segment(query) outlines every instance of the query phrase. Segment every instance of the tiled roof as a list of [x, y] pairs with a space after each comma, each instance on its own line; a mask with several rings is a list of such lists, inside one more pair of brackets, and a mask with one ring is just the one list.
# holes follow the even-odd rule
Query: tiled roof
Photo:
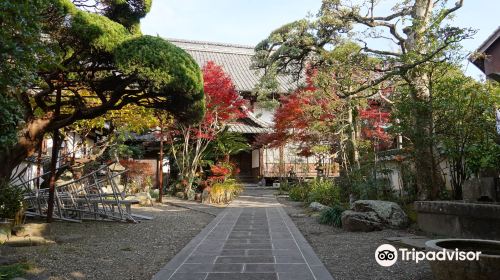
[[271, 133], [272, 131], [271, 124], [268, 123], [257, 118], [253, 113], [249, 111], [244, 107], [242, 107], [242, 110], [246, 111], [246, 116], [237, 120], [236, 122], [230, 123], [227, 125], [229, 126], [228, 131], [245, 134], [252, 134]]
[[269, 128], [261, 128], [241, 123], [237, 122], [239, 123], [234, 123], [228, 124], [229, 128], [228, 131], [231, 132], [239, 133], [244, 134], [256, 134], [267, 133], [271, 133], [272, 130]]
[[[197, 41], [173, 39], [166, 39], [186, 51], [195, 59], [198, 64], [202, 67], [209, 61], [213, 61], [217, 64], [223, 67], [224, 71], [230, 75], [238, 91], [245, 92], [249, 92], [253, 91], [259, 80], [263, 72], [251, 69], [252, 57], [254, 54], [254, 47], [241, 45]], [[285, 93], [297, 87], [290, 77], [278, 76], [277, 78], [279, 85], [278, 93]]]

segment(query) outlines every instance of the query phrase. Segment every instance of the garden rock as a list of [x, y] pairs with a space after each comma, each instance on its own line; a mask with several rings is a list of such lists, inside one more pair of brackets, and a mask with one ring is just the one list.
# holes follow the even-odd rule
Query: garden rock
[[309, 209], [313, 211], [322, 211], [324, 209], [330, 208], [329, 207], [317, 202], [313, 202], [309, 205]]
[[186, 196], [188, 200], [192, 201], [195, 200], [195, 192], [194, 190], [190, 190], [188, 191]]
[[153, 201], [151, 196], [149, 193], [145, 192], [143, 192], [135, 194], [136, 199], [139, 200], [139, 205], [144, 206], [149, 206], [153, 205]]
[[39, 237], [50, 235], [51, 229], [51, 224], [45, 223], [28, 223], [21, 226], [13, 227], [15, 228], [11, 231], [13, 232], [15, 236], [23, 237], [30, 236], [41, 236]]
[[176, 197], [181, 199], [185, 199], [185, 197], [186, 197], [184, 192], [180, 191], [175, 194]]
[[289, 216], [296, 218], [300, 218], [307, 217], [307, 215], [303, 213], [294, 213], [296, 214], [292, 214]]
[[201, 202], [202, 198], [202, 194], [200, 193], [196, 193], [195, 196], [195, 201], [197, 201]]
[[371, 231], [380, 230], [383, 228], [382, 222], [379, 218], [375, 212], [356, 212], [351, 210], [347, 210], [342, 213], [341, 219], [342, 221], [342, 228], [347, 231], [360, 231], [367, 232]]
[[378, 217], [381, 221], [384, 226], [391, 228], [402, 228], [408, 225], [409, 220], [406, 214], [402, 209], [397, 203], [388, 201], [372, 200], [359, 200], [354, 202], [352, 209], [356, 212], [374, 212]]
[[204, 189], [202, 193], [202, 203], [210, 204], [210, 193], [208, 189]]
[[25, 227], [21, 225], [16, 225], [18, 226], [14, 226], [11, 231], [14, 236], [18, 236], [19, 237], [27, 235], [26, 232], [26, 231]]
[[11, 223], [9, 222], [0, 222], [0, 244], [2, 244], [9, 239], [9, 238], [11, 234]]
[[34, 237], [11, 237], [7, 242], [6, 240], [5, 245], [12, 247], [26, 247], [37, 246], [48, 245], [57, 244], [52, 240], [46, 239], [42, 237], [32, 236]]

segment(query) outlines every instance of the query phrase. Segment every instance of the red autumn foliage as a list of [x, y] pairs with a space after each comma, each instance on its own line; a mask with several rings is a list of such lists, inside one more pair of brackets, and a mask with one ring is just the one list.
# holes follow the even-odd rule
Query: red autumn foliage
[[[222, 127], [226, 124], [246, 116], [246, 112], [241, 107], [246, 104], [246, 100], [240, 97], [229, 75], [224, 72], [223, 68], [212, 61], [208, 61], [206, 65], [202, 68], [204, 83], [204, 90], [206, 102], [206, 113], [200, 125], [191, 127], [191, 136], [193, 135], [197, 138], [211, 140], [215, 138]], [[182, 130], [174, 128], [168, 130], [173, 136], [182, 134]]]
[[231, 170], [228, 168], [224, 166], [218, 165], [212, 165], [211, 168], [211, 173], [215, 176], [225, 176], [231, 173]]
[[136, 160], [120, 160], [120, 164], [126, 168], [127, 170], [127, 174], [134, 177], [141, 176], [151, 176], [155, 175], [155, 171], [152, 165], [145, 162], [141, 162]]
[[[300, 151], [300, 155], [306, 156], [311, 155], [310, 149], [306, 143], [313, 143], [321, 140], [321, 135], [316, 135], [311, 132], [310, 128], [313, 123], [317, 125], [325, 124], [333, 119], [336, 115], [329, 108], [331, 100], [324, 98], [319, 98], [314, 93], [317, 89], [314, 85], [312, 79], [316, 72], [310, 69], [307, 74], [305, 87], [297, 90], [289, 95], [281, 97], [280, 102], [281, 106], [276, 111], [274, 115], [274, 132], [270, 134], [260, 136], [257, 140], [259, 144], [267, 144], [271, 146], [277, 147], [291, 141], [306, 144]], [[311, 108], [316, 108], [313, 113]]]
[[[321, 126], [324, 125], [328, 126], [336, 117], [336, 113], [341, 113], [332, 110], [332, 102], [338, 102], [339, 98], [334, 94], [329, 98], [321, 97], [313, 93], [317, 90], [312, 81], [315, 71], [308, 71], [307, 82], [306, 87], [298, 90], [287, 96], [282, 97], [280, 100], [281, 105], [276, 111], [274, 117], [274, 132], [270, 134], [259, 136], [257, 144], [265, 144], [276, 147], [284, 144], [290, 141], [302, 144], [298, 155], [309, 156], [312, 154], [309, 145], [327, 140], [324, 135], [311, 131], [311, 125]], [[378, 147], [385, 147], [389, 145], [391, 141], [391, 137], [384, 129], [390, 123], [390, 113], [382, 108], [379, 102], [370, 101], [367, 109], [359, 109], [359, 117], [362, 122], [362, 138], [375, 141]], [[384, 91], [384, 95], [390, 94], [390, 92]]]
[[208, 177], [208, 181], [213, 182], [217, 182], [215, 181], [222, 182], [231, 174], [231, 172], [230, 168], [227, 167], [219, 164], [218, 164], [216, 165], [212, 165], [210, 168], [211, 174], [212, 175]]
[[142, 162], [134, 160], [120, 160], [120, 164], [126, 168], [127, 169], [126, 174], [128, 178], [137, 182], [145, 182], [145, 181], [148, 177], [150, 178], [154, 178], [155, 174], [155, 170], [152, 165], [145, 162]]
[[246, 104], [245, 100], [239, 96], [231, 79], [223, 70], [221, 66], [217, 65], [212, 61], [209, 61], [203, 68], [204, 88], [207, 112], [202, 122], [201, 128], [198, 132], [197, 136], [210, 138], [215, 136], [214, 133], [217, 129], [213, 127], [215, 123], [219, 124], [217, 126], [223, 125], [236, 120], [245, 116], [247, 113], [242, 110], [242, 106]]
[[391, 137], [384, 129], [390, 122], [390, 113], [382, 109], [380, 105], [374, 102], [370, 102], [370, 104], [368, 108], [360, 111], [360, 118], [364, 123], [361, 130], [363, 138], [368, 139], [375, 141], [380, 145], [384, 145], [391, 141]]

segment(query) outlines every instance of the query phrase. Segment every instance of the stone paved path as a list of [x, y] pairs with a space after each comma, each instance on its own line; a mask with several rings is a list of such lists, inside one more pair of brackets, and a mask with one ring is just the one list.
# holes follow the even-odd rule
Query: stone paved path
[[326, 280], [333, 279], [302, 235], [274, 197], [272, 191], [247, 189], [239, 198], [232, 203], [209, 224], [189, 243], [163, 268], [154, 276], [153, 280], [235, 280]]

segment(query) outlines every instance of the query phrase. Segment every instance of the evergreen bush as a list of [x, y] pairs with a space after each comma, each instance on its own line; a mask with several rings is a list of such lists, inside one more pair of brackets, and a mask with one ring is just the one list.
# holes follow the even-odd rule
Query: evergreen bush
[[336, 205], [333, 206], [325, 209], [320, 212], [320, 217], [319, 215], [318, 222], [321, 224], [325, 224], [337, 227], [341, 227], [342, 225], [341, 217], [344, 210], [346, 210], [341, 207], [342, 206]]
[[326, 179], [316, 179], [308, 183], [310, 190], [308, 194], [307, 201], [310, 202], [318, 202], [324, 205], [331, 206], [340, 203], [340, 187], [336, 186], [333, 181]]

